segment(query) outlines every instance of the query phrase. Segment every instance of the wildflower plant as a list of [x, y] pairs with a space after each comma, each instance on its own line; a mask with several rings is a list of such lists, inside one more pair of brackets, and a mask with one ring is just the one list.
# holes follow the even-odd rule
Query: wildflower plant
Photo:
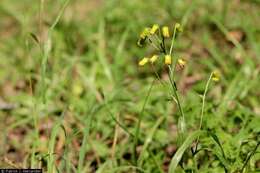
[[[151, 27], [146, 27], [140, 34], [139, 40], [137, 41], [137, 45], [140, 47], [144, 47], [147, 43], [152, 46], [154, 47], [157, 52], [157, 54], [151, 56], [150, 58], [146, 57], [142, 58], [139, 62], [139, 66], [144, 66], [149, 64], [153, 66], [156, 62], [157, 61], [162, 58], [164, 59], [164, 63], [168, 70], [168, 72], [167, 70], [169, 80], [172, 90], [174, 99], [176, 102], [179, 111], [181, 116], [181, 118], [179, 122], [181, 132], [184, 132], [185, 128], [185, 118], [184, 114], [179, 97], [177, 87], [174, 76], [174, 72], [177, 64], [178, 64], [182, 67], [184, 67], [186, 63], [186, 61], [185, 60], [173, 55], [173, 48], [175, 41], [177, 33], [184, 31], [179, 23], [176, 23], [173, 28], [174, 29], [167, 27], [169, 26], [163, 26], [161, 27], [157, 24], [155, 24]], [[166, 39], [170, 39], [171, 37], [171, 45], [167, 47], [166, 40]]]
[[[148, 44], [155, 48], [157, 52], [151, 56], [146, 56], [139, 61], [139, 66], [143, 67], [146, 65], [150, 65], [154, 71], [160, 82], [160, 77], [154, 69], [153, 67], [155, 63], [163, 58], [164, 65], [167, 69], [167, 72], [170, 85], [172, 91], [172, 95], [173, 99], [176, 103], [179, 112], [181, 116], [178, 120], [178, 129], [179, 133], [180, 141], [183, 145], [187, 145], [187, 141], [192, 141], [191, 138], [197, 138], [195, 148], [192, 153], [196, 153], [198, 151], [197, 149], [199, 140], [202, 133], [201, 128], [202, 130], [202, 121], [204, 113], [205, 101], [206, 95], [209, 87], [210, 81], [218, 82], [220, 79], [220, 73], [217, 69], [211, 73], [209, 78], [206, 84], [202, 100], [202, 106], [201, 110], [199, 128], [197, 132], [185, 139], [186, 135], [186, 129], [185, 116], [179, 96], [176, 82], [174, 73], [176, 68], [177, 64], [182, 68], [187, 64], [186, 60], [182, 58], [178, 57], [173, 53], [173, 49], [176, 37], [177, 34], [183, 32], [182, 26], [177, 22], [172, 29], [167, 26], [163, 26], [161, 27], [157, 24], [155, 24], [151, 27], [146, 27], [141, 33], [137, 43], [138, 46], [143, 48]], [[177, 153], [171, 162], [169, 172], [173, 172], [170, 170], [174, 170], [180, 160], [179, 154]], [[140, 120], [139, 118], [135, 139], [135, 146], [137, 145], [138, 135], [140, 127]], [[166, 39], [171, 39], [169, 47], [166, 43]]]
[[[179, 97], [177, 90], [178, 91], [174, 76], [174, 72], [177, 64], [179, 64], [179, 66], [183, 68], [186, 64], [186, 60], [183, 59], [173, 55], [173, 48], [177, 34], [183, 32], [183, 29], [181, 25], [182, 24], [176, 23], [173, 28], [172, 33], [171, 30], [168, 26], [163, 26], [161, 27], [157, 24], [155, 24], [151, 27], [146, 27], [140, 34], [137, 44], [140, 47], [144, 47], [147, 43], [154, 47], [157, 50], [157, 54], [152, 55], [149, 59], [149, 57], [145, 57], [139, 61], [139, 66], [144, 66], [149, 63], [153, 66], [160, 58], [164, 58], [164, 63], [165, 65], [168, 69], [168, 76], [171, 86], [173, 93], [174, 99], [176, 102], [179, 111], [181, 115], [181, 118], [179, 122], [181, 132], [184, 132], [185, 128], [185, 118], [182, 106]], [[210, 81], [212, 80], [216, 82], [220, 80], [220, 73], [217, 69], [211, 73], [211, 74], [207, 84], [207, 89]], [[169, 48], [165, 43], [165, 40], [170, 38], [171, 35], [171, 44]], [[159, 75], [155, 72], [158, 78]]]

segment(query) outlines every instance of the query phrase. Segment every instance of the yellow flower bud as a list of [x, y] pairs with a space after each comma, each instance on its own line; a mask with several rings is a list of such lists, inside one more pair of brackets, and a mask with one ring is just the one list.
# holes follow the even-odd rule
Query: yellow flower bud
[[169, 55], [165, 55], [165, 63], [166, 65], [170, 65], [172, 60], [171, 61], [171, 56]]
[[151, 29], [147, 27], [145, 28], [144, 29], [140, 35], [140, 38], [145, 39], [149, 34]]
[[152, 35], [156, 33], [156, 32], [159, 28], [159, 25], [158, 24], [154, 24], [150, 30], [150, 34], [152, 34]]
[[137, 42], [137, 45], [140, 47], [142, 47], [144, 44], [146, 40], [146, 39], [150, 33], [150, 31], [151, 29], [147, 27], [145, 28], [144, 29], [140, 34], [140, 37]]
[[155, 63], [153, 62], [157, 61], [158, 57], [158, 55], [154, 55], [148, 60], [152, 63]]
[[168, 38], [170, 37], [169, 28], [170, 27], [165, 26], [163, 27], [162, 28], [162, 33], [163, 37]]
[[139, 62], [139, 66], [143, 66], [150, 60], [146, 57], [145, 57], [140, 61]]
[[181, 27], [180, 23], [176, 23], [175, 26], [175, 27], [178, 32], [182, 32], [183, 30], [182, 25]]
[[184, 66], [186, 65], [186, 61], [183, 59], [178, 59], [178, 61], [179, 65]]
[[212, 72], [212, 80], [216, 82], [218, 82], [220, 79], [220, 72], [217, 70], [216, 70]]

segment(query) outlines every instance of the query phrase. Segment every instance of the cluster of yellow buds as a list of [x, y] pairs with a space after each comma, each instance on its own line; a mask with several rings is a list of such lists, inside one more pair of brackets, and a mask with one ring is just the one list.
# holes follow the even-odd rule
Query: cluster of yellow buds
[[154, 55], [150, 58], [145, 57], [140, 61], [139, 62], [139, 66], [143, 66], [149, 62], [152, 64], [157, 61], [157, 59], [160, 57], [158, 55]]
[[[146, 27], [140, 34], [139, 41], [138, 39], [137, 45], [141, 47], [145, 44], [146, 40], [148, 40], [150, 44], [156, 48], [159, 52], [160, 53], [162, 53], [164, 57], [164, 64], [168, 65], [172, 64], [172, 61], [171, 50], [170, 53], [167, 53], [167, 51], [165, 43], [165, 39], [170, 37], [172, 35], [168, 26], [163, 26], [161, 27], [157, 24], [155, 24], [151, 27]], [[139, 62], [139, 66], [143, 66], [149, 62], [152, 64], [156, 62], [159, 58], [159, 55], [153, 55], [151, 58], [145, 57], [140, 61]], [[174, 32], [181, 32], [182, 30], [181, 25], [178, 23], [177, 22], [174, 26]], [[182, 59], [179, 59], [178, 62], [181, 66], [184, 66], [186, 63], [186, 61]]]
[[[140, 34], [139, 41], [138, 39], [137, 45], [141, 47], [143, 46], [147, 38], [151, 37], [155, 35], [156, 35], [157, 31], [159, 31], [160, 30], [160, 26], [158, 24], [154, 24], [152, 27], [148, 27], [144, 28], [144, 29]], [[161, 31], [162, 29], [161, 35], [165, 38], [169, 38], [170, 36], [169, 27], [167, 26], [163, 26], [162, 28]]]
[[[159, 56], [157, 55], [153, 55], [151, 58], [145, 57], [139, 61], [139, 66], [143, 66], [149, 62], [152, 64], [156, 62], [158, 60]], [[170, 65], [172, 63], [172, 59], [170, 55], [165, 55], [164, 59], [165, 57], [165, 63], [166, 65]]]

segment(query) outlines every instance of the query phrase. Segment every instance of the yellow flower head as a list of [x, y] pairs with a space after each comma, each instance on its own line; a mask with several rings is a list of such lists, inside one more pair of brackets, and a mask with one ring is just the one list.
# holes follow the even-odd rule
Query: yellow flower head
[[170, 37], [169, 28], [170, 27], [164, 26], [162, 28], [162, 33], [163, 37], [168, 38]]
[[183, 59], [178, 59], [179, 66], [180, 64], [182, 67], [186, 65], [186, 61]]
[[152, 34], [152, 35], [156, 33], [156, 32], [159, 28], [159, 25], [158, 24], [154, 24], [150, 30], [150, 34]]
[[172, 60], [170, 55], [165, 55], [165, 63], [166, 65], [170, 65]]
[[149, 60], [152, 64], [153, 62], [154, 64], [155, 60], [156, 62], [159, 56], [158, 55], [153, 55]]
[[182, 25], [181, 27], [180, 23], [176, 23], [175, 26], [175, 27], [178, 32], [182, 32], [183, 30]]
[[144, 29], [140, 35], [140, 38], [145, 39], [149, 34], [151, 29], [147, 27], [145, 28]]
[[144, 44], [146, 40], [146, 39], [148, 36], [150, 32], [150, 28], [147, 27], [145, 28], [144, 29], [140, 34], [140, 37], [137, 42], [137, 45], [140, 47], [142, 47]]
[[220, 72], [218, 70], [214, 70], [216, 71], [213, 71], [212, 76], [212, 80], [216, 82], [218, 82], [220, 79]]
[[139, 62], [139, 66], [143, 66], [150, 60], [146, 57], [145, 57], [140, 61]]

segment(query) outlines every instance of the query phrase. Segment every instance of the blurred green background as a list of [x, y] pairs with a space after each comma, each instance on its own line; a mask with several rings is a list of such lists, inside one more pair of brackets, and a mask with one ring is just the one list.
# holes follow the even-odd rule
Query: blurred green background
[[[179, 34], [174, 45], [174, 57], [181, 57], [187, 60], [186, 68], [177, 68], [175, 74], [180, 95], [186, 118], [187, 135], [199, 128], [202, 97], [210, 73], [217, 68], [221, 73], [221, 80], [217, 83], [211, 83], [207, 95], [202, 129], [209, 131], [214, 134], [215, 138], [209, 135], [201, 137], [200, 148], [204, 150], [195, 155], [187, 148], [175, 172], [260, 172], [260, 150], [259, 146], [260, 126], [260, 76], [260, 0], [254, 0], [130, 0], [0, 0], [0, 164], [0, 168], [43, 168], [49, 172], [137, 172], [167, 172], [172, 158], [181, 144], [178, 133], [178, 122], [179, 114], [175, 104], [170, 97], [170, 90], [156, 80], [144, 110], [137, 150], [139, 158], [137, 165], [133, 157], [133, 139], [131, 135], [134, 131], [148, 91], [152, 82], [156, 77], [150, 67], [138, 67], [138, 61], [145, 56], [151, 56], [155, 50], [151, 47], [139, 48], [136, 43], [143, 28], [151, 26], [155, 23], [172, 27], [178, 22], [183, 26], [184, 32]], [[161, 80], [167, 82], [167, 70], [161, 63], [154, 68], [159, 73]]]

